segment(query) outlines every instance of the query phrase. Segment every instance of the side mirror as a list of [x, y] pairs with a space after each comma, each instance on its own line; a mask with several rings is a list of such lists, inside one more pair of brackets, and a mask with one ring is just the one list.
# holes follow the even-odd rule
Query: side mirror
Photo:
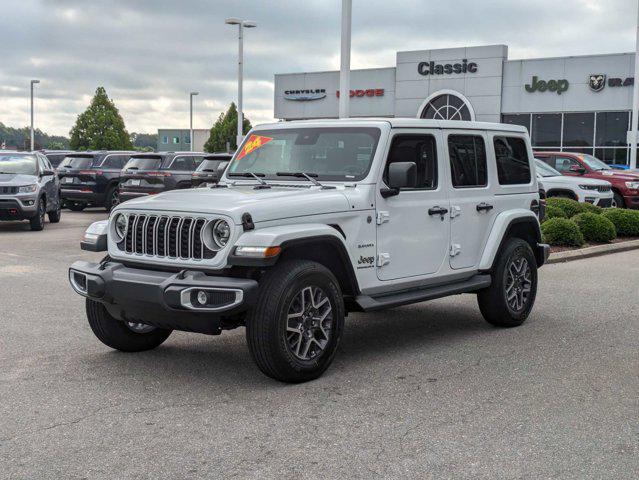
[[390, 188], [382, 188], [381, 193], [382, 197], [386, 198], [391, 196], [398, 195], [401, 188], [415, 188], [417, 181], [416, 166], [416, 162], [394, 162], [389, 165], [388, 174], [388, 183]]
[[51, 176], [55, 175], [55, 171], [46, 169], [48, 170], [42, 170], [40, 174], [40, 176]]
[[580, 165], [571, 165], [569, 169], [571, 172], [579, 174], [584, 174], [586, 173], [586, 169]]

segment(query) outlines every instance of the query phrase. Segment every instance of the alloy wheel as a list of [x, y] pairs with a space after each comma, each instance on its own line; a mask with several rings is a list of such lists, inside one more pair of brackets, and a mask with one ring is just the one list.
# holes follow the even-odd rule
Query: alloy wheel
[[148, 333], [156, 329], [154, 328], [156, 327], [146, 324], [142, 323], [130, 322], [125, 322], [126, 326], [135, 333], [141, 334]]
[[330, 340], [333, 321], [332, 306], [328, 297], [322, 289], [316, 286], [307, 286], [299, 291], [290, 303], [287, 314], [286, 344], [290, 352], [299, 359], [307, 361], [316, 359], [321, 355]]
[[515, 256], [509, 263], [506, 272], [506, 299], [509, 306], [514, 312], [522, 312], [528, 304], [530, 298], [532, 286], [532, 271], [529, 263], [527, 259], [520, 256]]

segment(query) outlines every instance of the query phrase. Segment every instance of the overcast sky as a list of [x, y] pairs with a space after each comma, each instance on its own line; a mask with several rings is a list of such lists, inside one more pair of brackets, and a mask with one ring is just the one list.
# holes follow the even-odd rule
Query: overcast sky
[[[338, 69], [341, 0], [1, 0], [0, 9], [0, 122], [10, 126], [26, 126], [29, 122], [28, 80], [36, 77], [43, 82], [37, 86], [36, 125], [47, 132], [67, 135], [77, 115], [85, 109], [96, 87], [102, 85], [119, 108], [129, 131], [154, 133], [161, 127], [188, 127], [188, 92], [194, 90], [201, 92], [196, 101], [195, 128], [209, 128], [216, 117], [236, 96], [237, 27], [224, 25], [224, 18], [234, 16], [256, 21], [259, 27], [245, 32], [245, 112], [254, 124], [273, 119], [273, 73]], [[440, 1], [418, 0], [353, 0], [352, 68], [395, 66], [395, 51], [506, 43], [510, 59], [634, 51], [637, 0], [458, 0]]]

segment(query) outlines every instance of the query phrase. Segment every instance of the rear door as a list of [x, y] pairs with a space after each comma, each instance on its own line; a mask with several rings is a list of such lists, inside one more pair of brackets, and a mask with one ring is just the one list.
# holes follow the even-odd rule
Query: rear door
[[476, 267], [479, 263], [483, 245], [495, 216], [493, 197], [493, 186], [489, 178], [489, 165], [487, 151], [488, 138], [485, 131], [467, 131], [445, 130], [444, 137], [451, 182], [451, 237], [449, 255], [451, 269], [463, 269]]
[[74, 154], [66, 157], [61, 163], [58, 168], [58, 173], [60, 180], [62, 190], [80, 190], [90, 188], [95, 185], [95, 173], [92, 169], [96, 158], [95, 154]]
[[178, 155], [173, 160], [168, 168], [171, 173], [171, 188], [189, 188], [191, 185], [193, 173], [203, 160], [204, 156], [202, 155]]
[[[368, 265], [377, 264], [377, 275], [380, 280], [391, 280], [437, 273], [445, 263], [448, 251], [450, 222], [448, 214], [449, 208], [448, 193], [444, 157], [441, 145], [441, 130], [421, 131], [399, 129], [393, 131], [382, 180], [378, 186], [376, 202], [377, 240], [377, 259], [361, 256], [358, 262], [363, 269]], [[397, 195], [384, 198], [381, 194], [381, 189], [388, 186], [386, 182], [389, 165], [394, 162], [414, 162], [417, 167], [417, 184], [415, 188], [402, 189]]]

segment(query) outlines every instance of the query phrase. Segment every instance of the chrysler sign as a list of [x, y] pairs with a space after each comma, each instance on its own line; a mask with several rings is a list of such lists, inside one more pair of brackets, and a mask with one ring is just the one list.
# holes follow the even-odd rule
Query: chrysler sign
[[288, 90], [284, 91], [284, 98], [288, 100], [299, 101], [307, 101], [318, 100], [326, 97], [326, 89], [302, 89], [300, 90]]

